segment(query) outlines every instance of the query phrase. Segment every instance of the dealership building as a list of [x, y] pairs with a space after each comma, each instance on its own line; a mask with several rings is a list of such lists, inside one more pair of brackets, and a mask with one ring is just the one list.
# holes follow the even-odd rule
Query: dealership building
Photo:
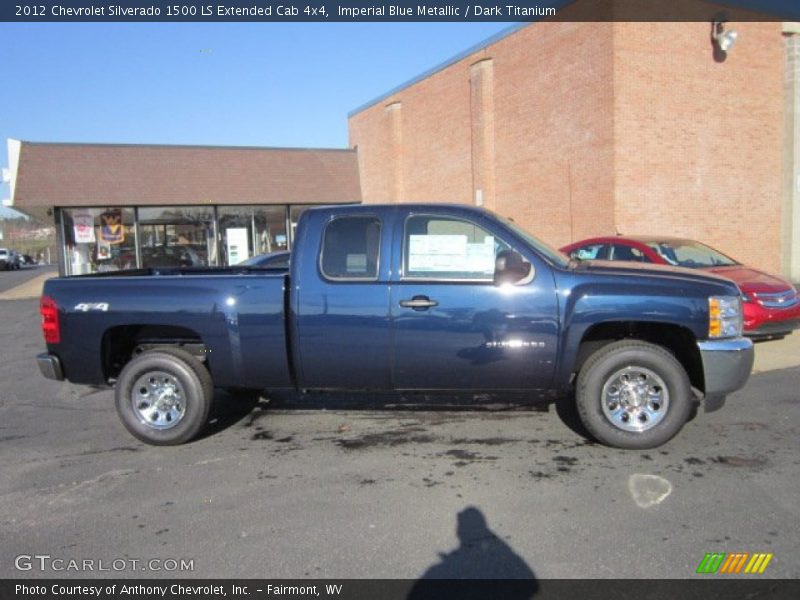
[[800, 280], [800, 24], [773, 22], [733, 22], [714, 24], [710, 22], [543, 22], [513, 27], [353, 111], [349, 116], [350, 149], [295, 149], [33, 143], [9, 141], [13, 206], [28, 212], [53, 215], [60, 238], [62, 272], [72, 274], [108, 269], [165, 264], [232, 264], [252, 254], [289, 248], [298, 214], [311, 205], [356, 202], [455, 202], [484, 206], [511, 218], [555, 247], [590, 236], [613, 234], [656, 234], [697, 238], [746, 263]]
[[13, 206], [41, 218], [54, 219], [58, 241], [60, 273], [70, 275], [142, 267], [172, 266], [233, 265], [256, 254], [290, 249], [296, 223], [303, 210], [312, 205], [361, 202], [356, 152], [348, 149], [285, 149], [275, 148], [33, 143], [9, 140], [9, 150]]

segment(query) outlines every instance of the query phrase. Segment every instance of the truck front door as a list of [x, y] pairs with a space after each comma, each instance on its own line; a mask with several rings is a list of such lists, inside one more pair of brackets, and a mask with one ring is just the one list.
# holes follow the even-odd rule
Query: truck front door
[[532, 263], [530, 275], [513, 285], [494, 285], [494, 272], [497, 253], [515, 250], [492, 223], [434, 213], [410, 215], [396, 227], [396, 250], [402, 264], [391, 291], [391, 311], [394, 334], [393, 381], [396, 389], [509, 390], [547, 389], [552, 383], [558, 341], [558, 313], [553, 275], [545, 263], [528, 256]]

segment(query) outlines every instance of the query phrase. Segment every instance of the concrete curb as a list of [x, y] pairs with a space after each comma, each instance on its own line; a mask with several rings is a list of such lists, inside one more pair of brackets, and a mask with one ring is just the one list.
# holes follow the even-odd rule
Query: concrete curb
[[755, 344], [755, 360], [753, 369], [753, 373], [797, 367], [800, 366], [800, 330], [781, 340], [761, 342]]

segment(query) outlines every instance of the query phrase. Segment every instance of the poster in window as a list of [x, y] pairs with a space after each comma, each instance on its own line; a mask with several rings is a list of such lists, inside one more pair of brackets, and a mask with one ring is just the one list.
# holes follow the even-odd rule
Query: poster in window
[[107, 260], [111, 258], [111, 245], [106, 242], [100, 241], [97, 246], [97, 260], [100, 261]]
[[226, 228], [226, 238], [228, 262], [229, 266], [235, 265], [249, 257], [248, 238], [248, 232], [247, 228]]
[[73, 223], [75, 243], [79, 244], [86, 243], [95, 243], [94, 218], [91, 213], [73, 213]]
[[122, 220], [121, 210], [117, 209], [113, 209], [105, 212], [100, 215], [101, 226], [100, 229], [100, 239], [108, 244], [119, 244], [124, 242], [124, 230]]

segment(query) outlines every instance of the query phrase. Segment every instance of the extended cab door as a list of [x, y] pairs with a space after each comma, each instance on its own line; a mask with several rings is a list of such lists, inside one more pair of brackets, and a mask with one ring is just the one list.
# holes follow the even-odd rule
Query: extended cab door
[[381, 211], [372, 212], [362, 207], [343, 207], [330, 211], [306, 211], [298, 227], [299, 236], [292, 252], [290, 284], [293, 328], [292, 343], [294, 361], [299, 387], [313, 389], [391, 389], [391, 332], [389, 314], [389, 278], [388, 242]]
[[[409, 214], [395, 225], [395, 252], [401, 264], [391, 291], [391, 312], [395, 337], [394, 368], [393, 378], [396, 389], [500, 390], [549, 388], [553, 377], [558, 341], [558, 314], [554, 281], [550, 267], [497, 221], [487, 218], [481, 213], [469, 212], [462, 216], [432, 208], [430, 212]], [[532, 266], [530, 274], [516, 284], [494, 285], [494, 273], [497, 254], [517, 250]]]

